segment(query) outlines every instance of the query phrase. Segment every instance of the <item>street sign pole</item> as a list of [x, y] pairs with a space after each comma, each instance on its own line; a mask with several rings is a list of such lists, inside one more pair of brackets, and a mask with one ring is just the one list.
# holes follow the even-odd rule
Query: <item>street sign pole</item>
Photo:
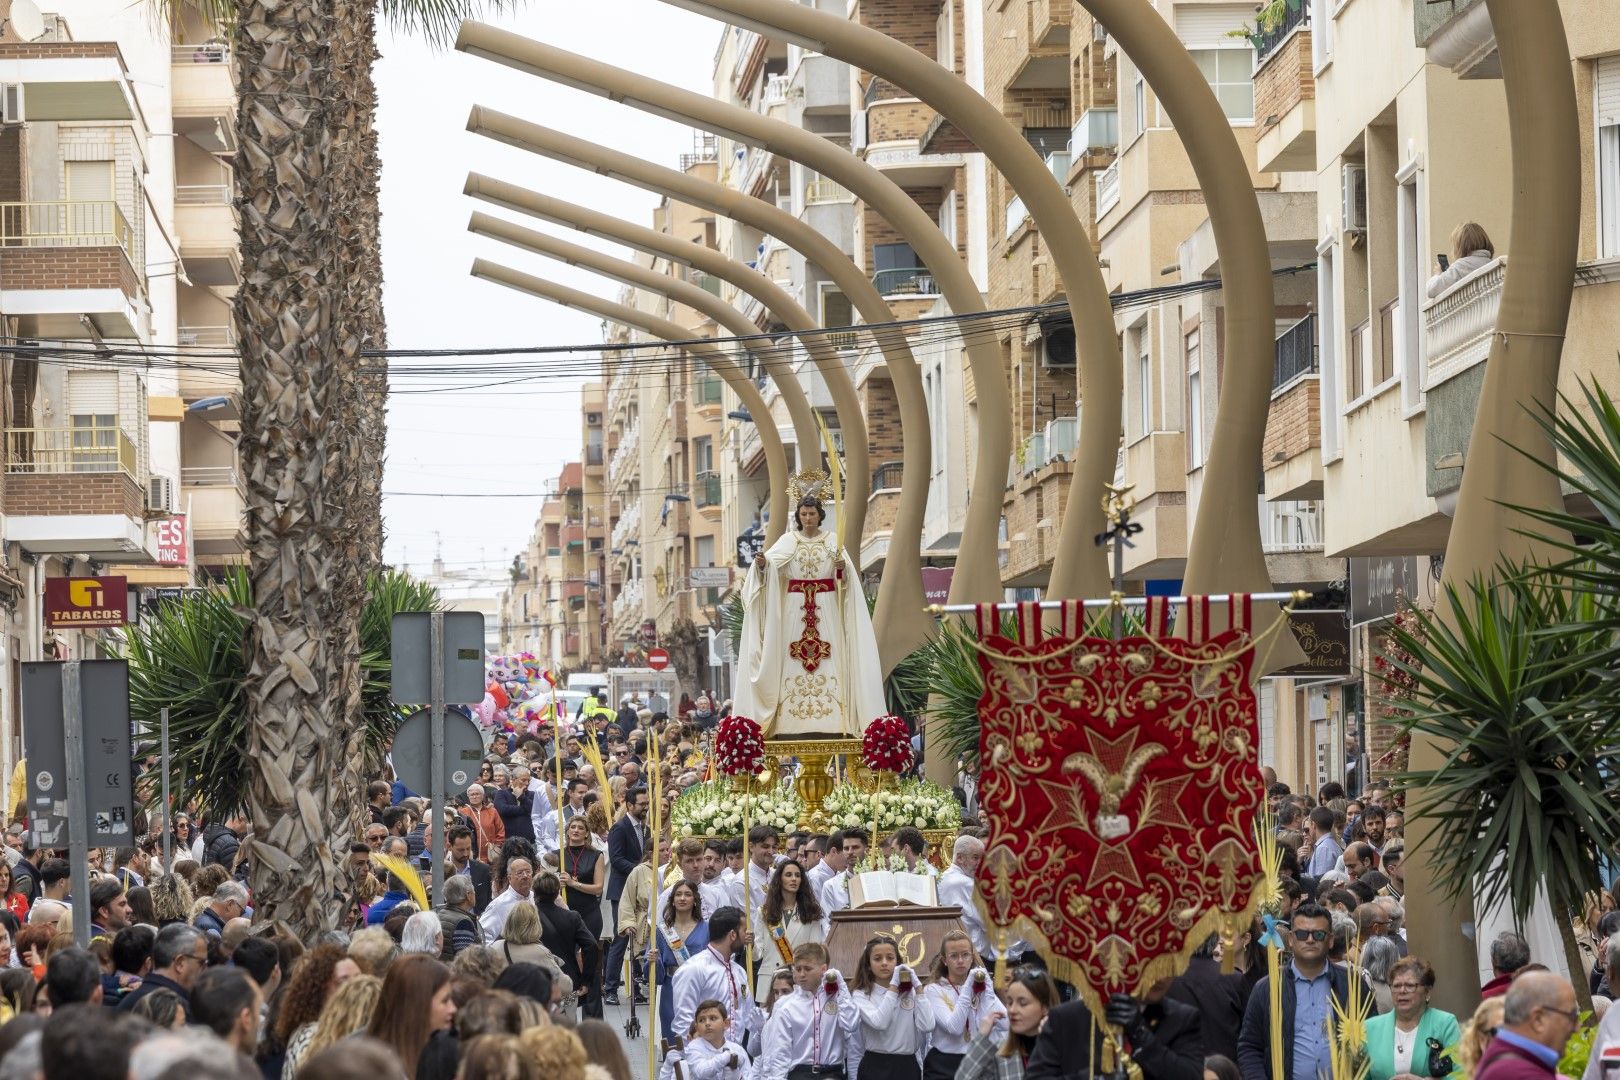
[[165, 872], [172, 872], [173, 866], [171, 859], [172, 821], [172, 810], [170, 802], [170, 754], [169, 731], [169, 709], [166, 705], [160, 711], [160, 750], [162, 797], [162, 818], [164, 825], [162, 840], [163, 864]]
[[94, 913], [90, 910], [89, 855], [82, 727], [80, 660], [68, 660], [62, 664], [63, 731], [66, 757], [65, 768], [67, 793], [74, 932], [76, 944], [83, 949], [90, 943], [90, 924]]
[[446, 852], [443, 808], [446, 800], [444, 756], [445, 728], [445, 678], [443, 649], [444, 627], [444, 612], [436, 610], [431, 613], [430, 631], [431, 731], [430, 738], [431, 816], [427, 830], [432, 871], [432, 905], [443, 904], [444, 857]]

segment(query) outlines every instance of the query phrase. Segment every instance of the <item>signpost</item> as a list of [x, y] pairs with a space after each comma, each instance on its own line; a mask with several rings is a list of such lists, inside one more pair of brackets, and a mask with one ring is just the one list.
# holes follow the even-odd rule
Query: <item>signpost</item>
[[646, 656], [646, 662], [648, 667], [655, 671], [663, 671], [670, 665], [670, 655], [667, 650], [661, 647], [655, 647], [648, 650]]
[[81, 948], [89, 944], [89, 848], [93, 845], [131, 846], [133, 839], [132, 775], [127, 662], [119, 660], [25, 662], [22, 671], [22, 701], [25, 751], [28, 762], [28, 812], [36, 846], [69, 846], [75, 908], [74, 933]]
[[[484, 620], [480, 612], [396, 612], [391, 623], [391, 695], [396, 704], [417, 704], [428, 701], [428, 755], [426, 766], [430, 786], [429, 851], [432, 867], [433, 903], [442, 903], [444, 854], [446, 850], [442, 809], [447, 805], [445, 785], [445, 703], [472, 704], [482, 701], [485, 692], [484, 645]], [[401, 764], [396, 755], [396, 769]]]

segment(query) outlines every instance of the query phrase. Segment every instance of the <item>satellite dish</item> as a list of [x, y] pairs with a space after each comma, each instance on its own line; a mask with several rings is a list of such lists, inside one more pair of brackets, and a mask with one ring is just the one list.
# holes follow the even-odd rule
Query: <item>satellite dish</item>
[[9, 23], [12, 33], [25, 42], [35, 41], [43, 37], [46, 31], [45, 20], [40, 10], [32, 0], [12, 0], [10, 11]]

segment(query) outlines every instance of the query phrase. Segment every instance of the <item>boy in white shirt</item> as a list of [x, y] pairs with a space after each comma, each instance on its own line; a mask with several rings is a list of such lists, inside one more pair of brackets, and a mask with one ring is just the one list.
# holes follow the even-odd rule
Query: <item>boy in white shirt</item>
[[807, 941], [794, 950], [793, 976], [796, 988], [792, 995], [778, 1000], [763, 1031], [761, 1060], [756, 1070], [756, 1080], [847, 1080], [846, 1061], [848, 1047], [859, 1028], [860, 1019], [841, 973], [828, 967], [828, 955], [823, 945]]
[[691, 1032], [683, 1051], [686, 1075], [692, 1080], [752, 1080], [755, 1072], [744, 1048], [727, 1039], [727, 1014], [724, 1006], [718, 1000], [707, 1000], [698, 1005]]

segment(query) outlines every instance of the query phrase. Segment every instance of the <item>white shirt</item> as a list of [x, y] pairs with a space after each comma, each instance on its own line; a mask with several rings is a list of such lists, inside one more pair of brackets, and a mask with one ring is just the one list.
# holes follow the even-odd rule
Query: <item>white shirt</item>
[[717, 1000], [727, 1007], [727, 1039], [741, 1044], [745, 1032], [759, 1010], [749, 990], [748, 977], [741, 964], [722, 957], [716, 947], [710, 945], [676, 969], [672, 982], [674, 1032], [690, 1031], [697, 1006], [705, 1000]]
[[845, 1061], [848, 1043], [859, 1029], [860, 1020], [849, 991], [840, 977], [838, 992], [829, 1009], [827, 999], [820, 989], [813, 997], [797, 987], [791, 995], [778, 999], [762, 1035], [762, 1055], [756, 1073], [759, 1080], [784, 1080], [791, 1069], [799, 1065], [842, 1066]]
[[[759, 911], [763, 905], [770, 878], [774, 872], [774, 866], [762, 870], [757, 863], [750, 863], [746, 868], [746, 875], [741, 871], [734, 875], [728, 887], [729, 903], [746, 913]], [[748, 887], [748, 903], [744, 903], [743, 891], [745, 879]]]
[[537, 854], [544, 854], [556, 851], [559, 846], [557, 825], [547, 787], [538, 777], [532, 775], [527, 789], [534, 794], [531, 811], [531, 824], [537, 843]]
[[[972, 993], [975, 974], [971, 971], [962, 988], [953, 987], [947, 979], [939, 979], [928, 984], [924, 991], [924, 999], [933, 1011], [934, 1029], [931, 1048], [947, 1054], [966, 1054], [970, 1039], [975, 1036], [982, 1017], [999, 1010], [1005, 1014], [1005, 1009], [989, 983], [988, 974], [983, 975], [987, 987], [981, 995]], [[991, 1029], [990, 1040], [997, 1045], [1005, 1040], [1009, 1027], [1004, 1014]]]
[[509, 886], [505, 890], [490, 901], [480, 919], [480, 924], [485, 940], [485, 944], [492, 944], [502, 937], [506, 921], [511, 911], [518, 903], [533, 902], [532, 893], [528, 896], [522, 896]]
[[1591, 1051], [1582, 1080], [1599, 1080], [1602, 1075], [1603, 1058], [1605, 1051], [1620, 1046], [1620, 1010], [1612, 1006], [1605, 1014], [1599, 1026], [1591, 1046]]
[[[696, 882], [704, 920], [712, 916], [721, 907], [734, 905], [728, 890], [717, 881], [711, 882]], [[677, 879], [662, 890], [658, 898], [658, 910], [663, 910], [673, 889], [682, 879]]]
[[805, 873], [814, 895], [819, 898], [826, 881], [840, 873], [823, 859]]
[[849, 909], [850, 901], [847, 886], [847, 873], [837, 873], [826, 881], [819, 898], [824, 912], [823, 927], [825, 932], [830, 933], [831, 926], [830, 921], [831, 914], [835, 911]]
[[975, 885], [973, 878], [953, 863], [940, 877], [937, 884], [937, 897], [941, 906], [955, 906], [960, 909], [963, 926], [980, 956], [988, 958], [993, 956], [986, 928], [974, 900]]
[[[693, 1038], [686, 1042], [682, 1055], [685, 1067], [684, 1074], [692, 1080], [752, 1080], [754, 1071], [750, 1058], [744, 1049], [736, 1043], [728, 1040], [719, 1048], [700, 1038]], [[738, 1063], [735, 1067], [729, 1064], [732, 1054], [736, 1057]]]
[[899, 970], [898, 966], [887, 988], [873, 987], [852, 995], [855, 1007], [862, 1021], [860, 1040], [864, 1052], [888, 1054], [920, 1054], [927, 1045], [928, 1035], [935, 1030], [934, 1010], [922, 999], [923, 981], [913, 972], [912, 979], [914, 989], [904, 997], [895, 989], [899, 984]]

